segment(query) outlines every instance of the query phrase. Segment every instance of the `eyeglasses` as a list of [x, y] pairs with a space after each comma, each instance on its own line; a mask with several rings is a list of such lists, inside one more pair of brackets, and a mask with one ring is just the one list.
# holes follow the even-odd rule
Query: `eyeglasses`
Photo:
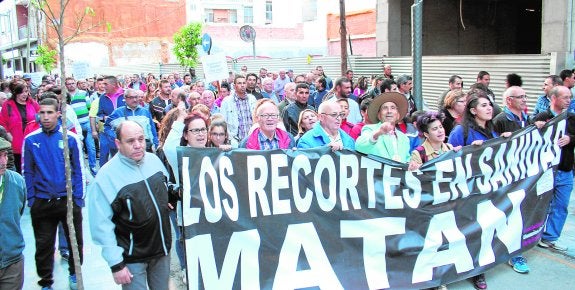
[[205, 134], [207, 132], [207, 128], [205, 127], [201, 128], [196, 128], [187, 130], [187, 131], [192, 133], [194, 135], [199, 135], [200, 133]]
[[265, 119], [277, 119], [279, 115], [280, 114], [261, 114], [257, 116], [260, 118]]
[[221, 133], [213, 132], [209, 134], [212, 136], [215, 137], [225, 137], [226, 133]]
[[529, 98], [525, 95], [520, 95], [518, 96], [509, 96], [516, 99], [525, 99]]
[[138, 96], [125, 96], [125, 99], [134, 99], [138, 98]]
[[337, 113], [333, 112], [335, 113], [320, 113], [323, 115], [327, 115], [337, 119], [338, 118], [343, 119], [345, 117], [345, 113], [341, 112], [342, 113]]

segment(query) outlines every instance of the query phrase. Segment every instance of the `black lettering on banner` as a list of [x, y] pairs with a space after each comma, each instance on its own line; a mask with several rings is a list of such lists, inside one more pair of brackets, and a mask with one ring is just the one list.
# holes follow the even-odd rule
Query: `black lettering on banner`
[[329, 148], [302, 150], [251, 151], [239, 150], [224, 152], [214, 149], [179, 148], [183, 193], [183, 218], [185, 229], [186, 257], [190, 289], [293, 289], [311, 287], [335, 289], [427, 288], [473, 276], [506, 261], [511, 257], [534, 246], [540, 236], [553, 187], [553, 171], [560, 159], [560, 149], [556, 140], [565, 133], [565, 116], [561, 115], [542, 128], [528, 127], [507, 138], [490, 139], [481, 146], [468, 146], [457, 152], [449, 152], [425, 164], [417, 171], [407, 171], [406, 165], [389, 160], [347, 151], [333, 153]]

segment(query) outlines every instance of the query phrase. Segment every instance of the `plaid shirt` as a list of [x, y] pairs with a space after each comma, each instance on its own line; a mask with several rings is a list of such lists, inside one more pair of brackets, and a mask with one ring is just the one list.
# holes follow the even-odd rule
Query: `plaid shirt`
[[234, 99], [238, 113], [238, 140], [244, 139], [248, 134], [249, 130], [253, 123], [251, 110], [250, 109], [249, 102], [247, 96], [243, 99], [239, 98], [235, 93], [234, 95]]
[[260, 131], [258, 135], [258, 139], [260, 147], [260, 150], [267, 150], [280, 149], [279, 144], [279, 139], [278, 139], [276, 134], [274, 132], [274, 136], [270, 139], [264, 135], [262, 131]]

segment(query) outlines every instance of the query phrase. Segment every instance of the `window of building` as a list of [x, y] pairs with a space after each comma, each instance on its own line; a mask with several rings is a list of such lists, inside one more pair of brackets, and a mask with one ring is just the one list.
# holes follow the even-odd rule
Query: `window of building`
[[271, 24], [273, 19], [272, 7], [272, 2], [270, 1], [266, 1], [266, 11], [265, 9], [266, 17], [266, 24]]
[[232, 10], [228, 10], [229, 16], [229, 22], [232, 23], [236, 23], [238, 22], [237, 17], [237, 10], [231, 9]]
[[302, 7], [302, 20], [305, 21], [315, 21], [317, 18], [317, 0], [304, 0]]
[[253, 23], [253, 7], [251, 6], [245, 6], [244, 9], [244, 23]]
[[205, 12], [205, 22], [209, 23], [213, 23], [214, 21], [214, 11], [211, 9], [206, 9]]

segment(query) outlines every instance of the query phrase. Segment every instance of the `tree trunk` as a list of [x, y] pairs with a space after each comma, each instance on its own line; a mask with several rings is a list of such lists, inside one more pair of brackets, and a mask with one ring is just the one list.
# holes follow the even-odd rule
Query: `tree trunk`
[[[83, 290], [83, 283], [81, 266], [78, 246], [76, 236], [76, 231], [74, 226], [73, 207], [74, 209], [73, 191], [71, 178], [70, 151], [68, 144], [68, 137], [66, 125], [67, 123], [66, 115], [67, 91], [65, 85], [65, 71], [64, 48], [63, 21], [63, 17], [62, 17], [58, 26], [59, 55], [60, 59], [60, 73], [62, 93], [61, 98], [62, 125], [65, 168], [67, 197], [67, 222], [69, 233], [69, 238], [70, 242], [69, 246], [72, 250], [78, 289]], [[84, 158], [83, 153], [79, 152], [79, 158]]]

